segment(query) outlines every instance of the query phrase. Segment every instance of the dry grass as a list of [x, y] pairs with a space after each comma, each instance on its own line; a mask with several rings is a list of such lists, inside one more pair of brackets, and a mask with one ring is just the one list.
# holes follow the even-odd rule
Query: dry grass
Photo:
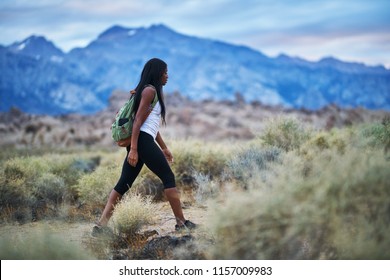
[[147, 197], [136, 194], [128, 193], [116, 206], [112, 218], [112, 222], [114, 226], [115, 231], [119, 234], [123, 234], [127, 236], [134, 237], [140, 231], [143, 226], [149, 225], [155, 222], [156, 214], [158, 208], [155, 203], [152, 203], [151, 197]]

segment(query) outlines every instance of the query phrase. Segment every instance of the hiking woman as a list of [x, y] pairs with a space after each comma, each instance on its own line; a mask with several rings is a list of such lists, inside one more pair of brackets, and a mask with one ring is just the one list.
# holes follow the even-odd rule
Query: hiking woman
[[[116, 185], [110, 193], [107, 203], [97, 224], [93, 229], [93, 233], [99, 233], [103, 231], [112, 215], [115, 206], [130, 188], [141, 170], [144, 164], [154, 173], [160, 178], [164, 187], [164, 194], [169, 202], [176, 220], [175, 230], [179, 230], [186, 228], [192, 229], [197, 226], [190, 221], [185, 219], [182, 209], [179, 193], [176, 187], [174, 175], [169, 164], [173, 162], [173, 157], [170, 151], [166, 145], [159, 131], [160, 122], [165, 123], [165, 113], [166, 113], [162, 88], [166, 84], [168, 79], [167, 64], [159, 58], [153, 58], [146, 63], [142, 71], [140, 80], [135, 89], [134, 104], [133, 108], [135, 115], [132, 131], [131, 143], [127, 148], [127, 155], [124, 161], [121, 175]], [[151, 106], [156, 93], [158, 97], [158, 101], [154, 107]]]

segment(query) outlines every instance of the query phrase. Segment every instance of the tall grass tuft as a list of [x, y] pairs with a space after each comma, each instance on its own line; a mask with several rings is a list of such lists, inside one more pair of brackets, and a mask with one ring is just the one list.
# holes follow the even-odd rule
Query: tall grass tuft
[[156, 217], [156, 214], [158, 210], [157, 205], [153, 203], [150, 197], [142, 196], [138, 194], [131, 194], [129, 193], [117, 204], [113, 213], [112, 220], [114, 225], [114, 229], [120, 234], [124, 234], [127, 236], [133, 236], [140, 231], [143, 226], [148, 225], [154, 222]]

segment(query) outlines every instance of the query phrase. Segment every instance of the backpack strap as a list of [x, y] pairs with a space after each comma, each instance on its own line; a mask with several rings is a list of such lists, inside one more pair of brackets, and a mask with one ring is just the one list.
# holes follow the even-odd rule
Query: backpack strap
[[144, 88], [148, 87], [152, 87], [153, 88], [155, 92], [155, 96], [151, 104], [151, 109], [153, 109], [155, 105], [156, 105], [158, 101], [158, 97], [156, 88], [152, 85], [150, 84], [148, 84], [144, 86]]

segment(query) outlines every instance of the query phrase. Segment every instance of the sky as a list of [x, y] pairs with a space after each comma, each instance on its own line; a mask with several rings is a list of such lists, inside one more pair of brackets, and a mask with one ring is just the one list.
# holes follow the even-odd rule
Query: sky
[[347, 62], [360, 62], [370, 66], [383, 65], [390, 70], [390, 0], [144, 0], [0, 0], [0, 44], [6, 46], [15, 42], [19, 42], [32, 35], [44, 36], [65, 52], [77, 47], [84, 47], [105, 30], [114, 25], [120, 25], [126, 27], [148, 27], [153, 24], [163, 24], [182, 34], [217, 40], [237, 45], [244, 45], [273, 57], [283, 54], [312, 61], [331, 56]]

